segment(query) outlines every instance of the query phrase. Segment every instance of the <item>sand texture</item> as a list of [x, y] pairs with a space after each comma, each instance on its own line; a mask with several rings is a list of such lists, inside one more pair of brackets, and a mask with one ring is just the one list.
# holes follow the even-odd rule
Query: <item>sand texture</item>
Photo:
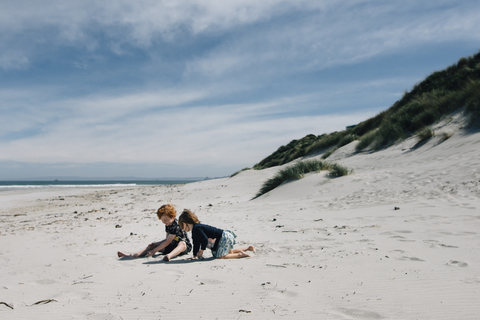
[[[336, 151], [329, 159], [353, 169], [355, 174], [333, 179], [322, 173], [309, 174], [303, 179], [287, 183], [259, 198], [252, 200], [264, 181], [273, 176], [279, 168], [242, 172], [234, 177], [182, 185], [99, 189], [51, 189], [44, 191], [16, 191], [0, 192], [0, 302], [0, 319], [367, 319], [479, 319], [480, 312], [480, 133], [462, 130], [460, 121], [441, 124], [434, 129], [454, 134], [443, 142], [439, 134], [419, 147], [414, 137], [379, 152], [354, 154], [354, 142]], [[188, 207], [205, 223], [237, 232], [238, 246], [254, 245], [258, 251], [247, 259], [190, 261], [184, 256], [165, 263], [160, 256], [138, 259], [117, 259], [117, 250], [133, 252], [165, 237], [164, 226], [155, 215], [157, 207], [172, 202], [179, 212]]]

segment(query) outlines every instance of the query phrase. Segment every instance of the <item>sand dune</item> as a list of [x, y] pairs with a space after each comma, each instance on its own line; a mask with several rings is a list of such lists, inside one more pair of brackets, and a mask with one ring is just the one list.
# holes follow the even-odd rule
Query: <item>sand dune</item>
[[[256, 171], [244, 171], [234, 177], [182, 185], [146, 187], [0, 192], [0, 223], [1, 259], [0, 318], [7, 319], [265, 319], [477, 319], [480, 312], [480, 254], [480, 133], [463, 130], [460, 117], [439, 125], [434, 130], [454, 134], [443, 142], [439, 134], [419, 147], [414, 137], [387, 149], [373, 153], [354, 154], [355, 142], [338, 150], [328, 159], [354, 169], [354, 174], [334, 179], [328, 178], [325, 173], [309, 174], [303, 179], [285, 184], [259, 198], [252, 200], [264, 181], [273, 176], [278, 168]], [[133, 251], [164, 237], [164, 225], [156, 218], [155, 209], [167, 202], [173, 203], [179, 211], [186, 207], [197, 213], [202, 222], [236, 231], [239, 244], [253, 244], [258, 250], [251, 258], [227, 261], [223, 260], [190, 261], [182, 256], [167, 263], [159, 257], [123, 261], [116, 257], [116, 250]]]

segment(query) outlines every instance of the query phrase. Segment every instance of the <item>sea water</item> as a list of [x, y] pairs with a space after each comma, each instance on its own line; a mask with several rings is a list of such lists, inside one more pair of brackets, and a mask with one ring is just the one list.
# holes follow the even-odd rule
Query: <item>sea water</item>
[[29, 181], [0, 181], [0, 190], [14, 190], [23, 189], [46, 188], [57, 188], [100, 187], [120, 187], [143, 186], [168, 185], [177, 184], [183, 184], [199, 181], [202, 179], [182, 179], [180, 180], [85, 180], [79, 181], [71, 180]]

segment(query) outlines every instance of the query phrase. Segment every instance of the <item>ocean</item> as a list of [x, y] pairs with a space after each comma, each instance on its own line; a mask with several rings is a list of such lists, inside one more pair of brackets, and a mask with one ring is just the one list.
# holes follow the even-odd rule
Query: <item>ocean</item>
[[201, 179], [193, 180], [181, 179], [183, 180], [83, 180], [79, 181], [71, 180], [73, 181], [63, 180], [37, 181], [0, 181], [0, 190], [30, 189], [37, 188], [62, 188], [85, 187], [119, 187], [142, 186], [168, 185], [189, 183], [199, 181]]

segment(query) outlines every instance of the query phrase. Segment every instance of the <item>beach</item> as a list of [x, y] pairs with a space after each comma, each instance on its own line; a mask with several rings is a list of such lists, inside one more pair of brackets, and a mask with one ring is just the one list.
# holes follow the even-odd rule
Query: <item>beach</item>
[[[264, 182], [276, 174], [278, 167], [261, 170], [246, 170], [233, 177], [178, 185], [5, 191], [0, 192], [0, 259], [0, 318], [5, 319], [362, 319], [477, 319], [480, 312], [480, 254], [480, 133], [465, 129], [461, 118], [438, 124], [435, 131], [452, 133], [446, 141], [438, 135], [419, 146], [413, 137], [386, 149], [375, 152], [354, 153], [356, 141], [343, 147], [327, 158], [354, 170], [352, 175], [329, 179], [326, 172], [312, 173], [299, 180], [286, 183], [259, 198], [253, 199]], [[237, 235], [237, 247], [254, 246], [257, 251], [249, 258], [234, 260], [212, 259], [208, 249], [204, 261], [187, 260], [188, 256], [180, 256], [166, 263], [160, 254], [152, 258], [118, 259], [117, 251], [135, 252], [152, 242], [165, 239], [165, 227], [155, 214], [160, 205], [172, 202], [179, 215], [185, 207], [195, 212], [203, 223], [234, 231]]]

